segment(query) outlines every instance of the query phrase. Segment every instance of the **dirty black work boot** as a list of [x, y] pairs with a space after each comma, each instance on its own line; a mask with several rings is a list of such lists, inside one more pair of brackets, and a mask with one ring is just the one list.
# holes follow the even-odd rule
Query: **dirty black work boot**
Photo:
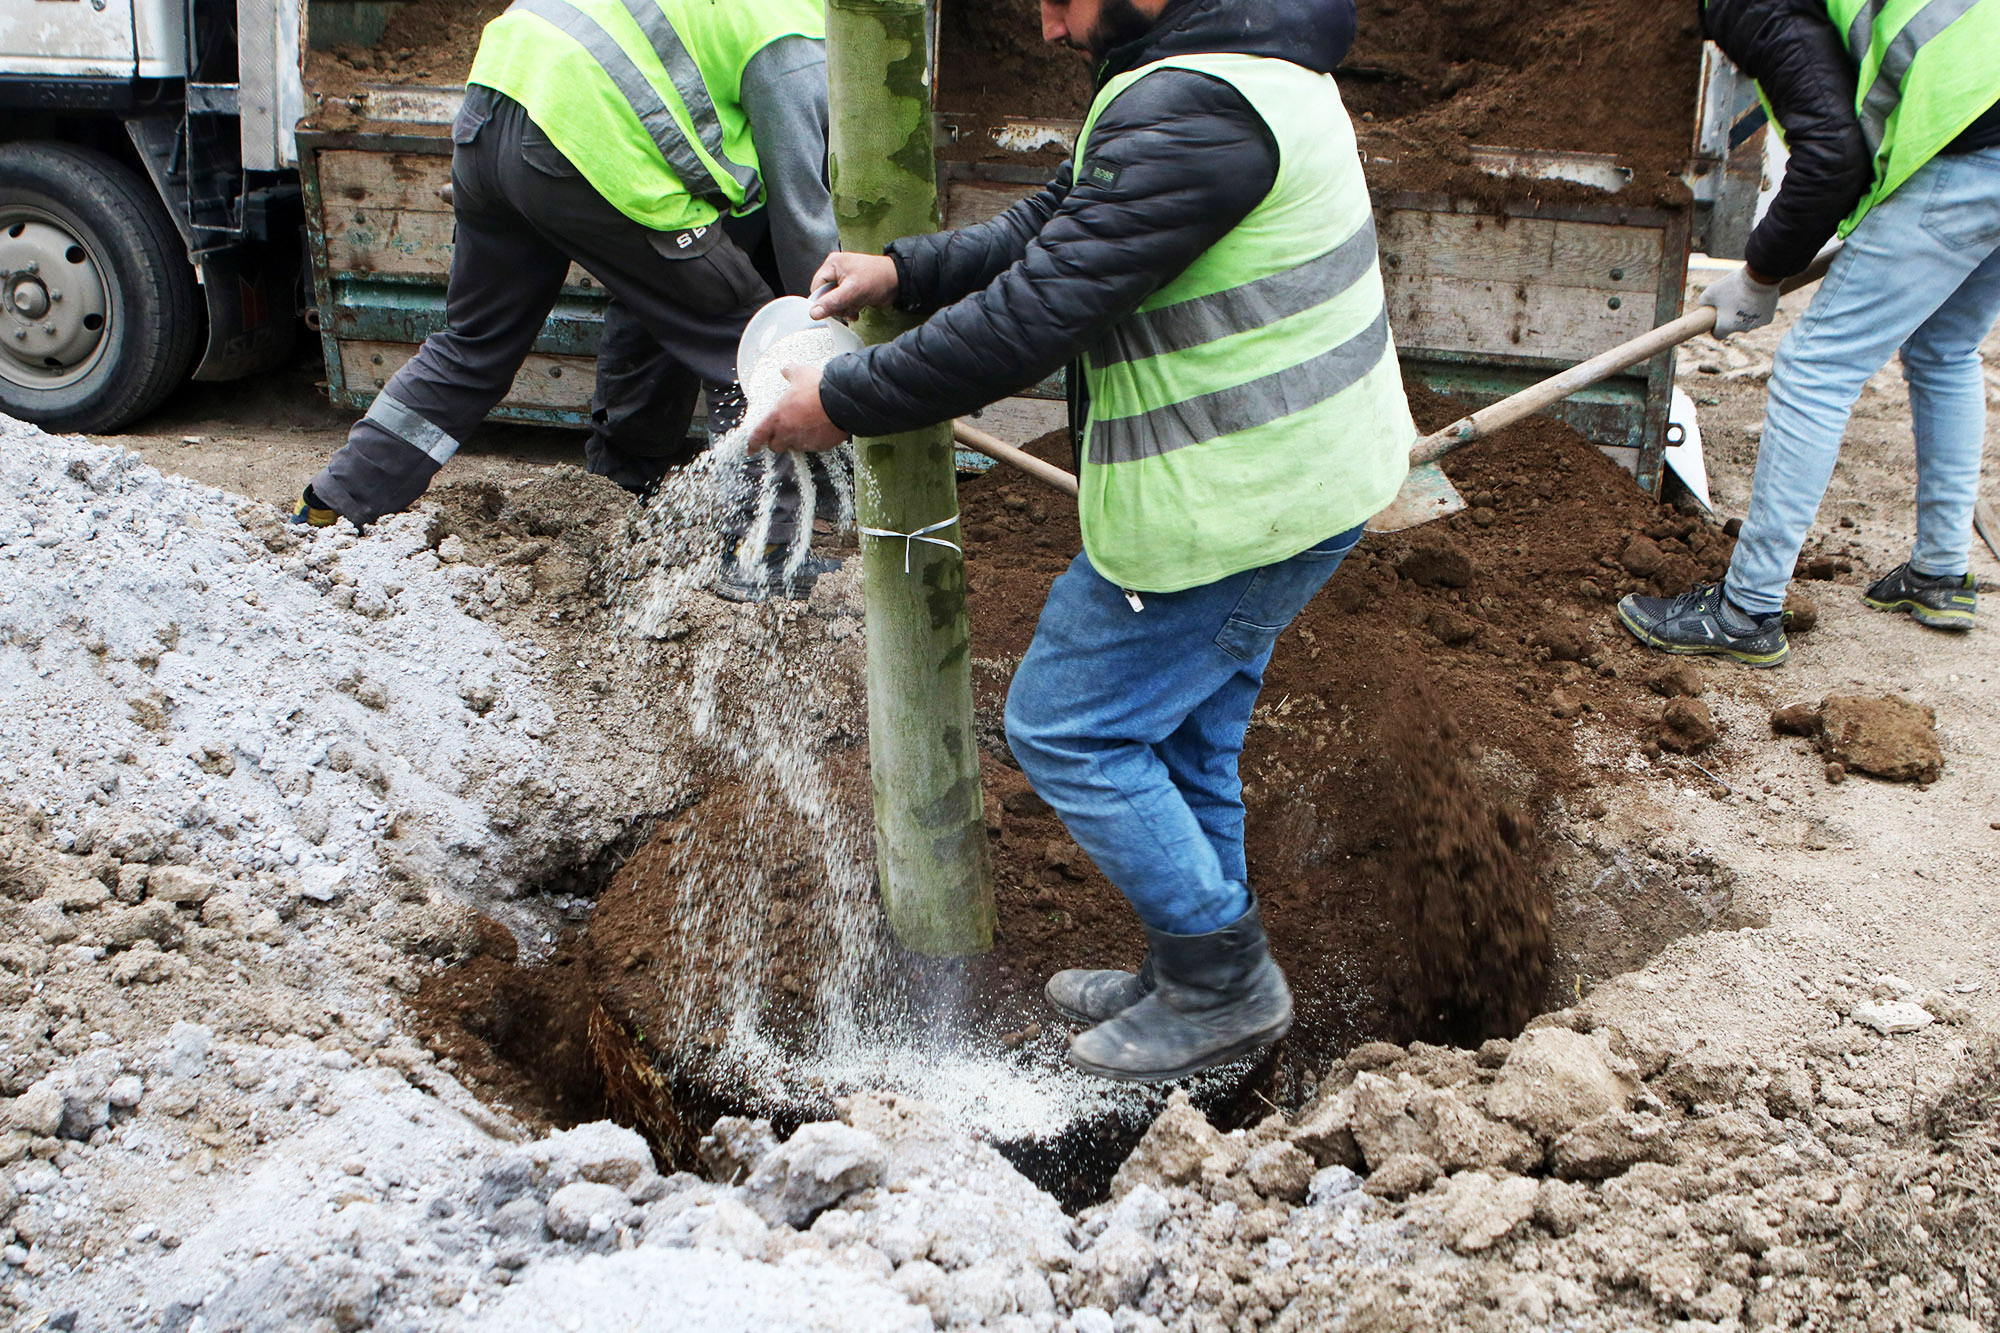
[[1874, 609], [1893, 612], [1906, 611], [1918, 622], [1929, 627], [1956, 632], [1969, 631], [1973, 626], [1977, 600], [1977, 583], [1969, 572], [1956, 575], [1928, 575], [1916, 571], [1906, 562], [1875, 582], [1863, 596], [1864, 604]]
[[287, 520], [292, 524], [316, 527], [328, 527], [338, 522], [339, 514], [326, 506], [308, 484]]
[[1086, 1072], [1118, 1081], [1157, 1082], [1176, 1080], [1233, 1059], [1284, 1036], [1292, 1025], [1293, 1009], [1289, 986], [1271, 956], [1256, 903], [1232, 924], [1202, 935], [1180, 936], [1147, 930], [1156, 988], [1123, 1011], [1071, 1039], [1070, 1062]]
[[764, 556], [756, 562], [747, 561], [734, 549], [724, 556], [722, 569], [710, 587], [718, 597], [735, 602], [760, 602], [779, 597], [795, 600], [808, 600], [819, 575], [838, 571], [842, 561], [815, 557], [809, 554], [788, 578], [785, 573], [787, 554], [785, 546], [766, 546]]
[[1073, 1022], [1100, 1023], [1119, 1014], [1153, 991], [1156, 983], [1150, 954], [1136, 973], [1113, 969], [1067, 969], [1054, 974], [1045, 985], [1045, 998], [1061, 1015]]
[[1781, 612], [1756, 618], [1732, 604], [1724, 594], [1723, 583], [1700, 585], [1672, 599], [1627, 595], [1617, 604], [1617, 620], [1641, 642], [1666, 652], [1683, 655], [1716, 655], [1756, 668], [1776, 667], [1786, 660], [1789, 651]]

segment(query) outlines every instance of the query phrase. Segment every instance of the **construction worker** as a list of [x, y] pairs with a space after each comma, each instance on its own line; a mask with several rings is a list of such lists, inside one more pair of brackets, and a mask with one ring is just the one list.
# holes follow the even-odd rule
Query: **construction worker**
[[1917, 534], [1909, 559], [1871, 584], [1863, 604], [1945, 630], [1970, 630], [1977, 603], [1968, 555], [1984, 435], [1985, 390], [1978, 347], [2000, 313], [2000, 0], [1707, 0], [1702, 17], [1707, 35], [1759, 85], [1791, 151], [1784, 183], [1747, 244], [1745, 267], [1710, 286], [1699, 299], [1717, 310], [1718, 337], [1761, 327], [1775, 317], [1780, 280], [1801, 270], [1837, 230], [1846, 242], [1804, 314], [1783, 339], [1775, 360], [1750, 505], [1726, 578], [1671, 599], [1628, 596], [1617, 607], [1619, 621], [1640, 640], [1665, 652], [1715, 655], [1756, 667], [1777, 666], [1789, 655], [1782, 614], [1787, 584], [1832, 474], [1851, 409], [1866, 381], [1899, 350], [1911, 403], [1917, 473]]
[[[387, 384], [346, 442], [303, 493], [295, 519], [322, 525], [342, 514], [360, 526], [415, 502], [471, 429], [504, 397], [557, 300], [572, 260], [608, 291], [587, 455], [589, 468], [637, 492], [650, 487], [683, 452], [697, 386], [708, 389], [710, 437], [720, 437], [741, 415], [734, 364], [741, 331], [777, 284], [799, 293], [837, 241], [826, 180], [826, 86], [822, 0], [517, 0], [483, 31], [462, 108], [452, 128], [455, 245], [447, 298], [447, 323]], [[798, 521], [798, 493], [785, 460], [766, 551], [731, 551], [716, 591], [742, 599], [768, 595]], [[822, 563], [810, 561], [779, 584], [789, 596], [804, 597]], [[759, 458], [746, 478], [738, 531], [748, 531]]]
[[1371, 211], [1352, 128], [1331, 75], [1355, 33], [1352, 0], [1042, 0], [1044, 36], [1088, 52], [1098, 88], [1071, 164], [1039, 193], [978, 227], [896, 241], [885, 256], [835, 254], [814, 281], [839, 283], [820, 303], [834, 314], [887, 303], [931, 317], [903, 337], [812, 369], [790, 367], [791, 387], [752, 438], [775, 449], [826, 449], [851, 434], [888, 435], [974, 409], [1069, 364], [1079, 413], [1082, 552], [1056, 581], [1007, 701], [1006, 734], [1024, 773], [1142, 919], [1150, 951], [1139, 972], [1064, 970], [1045, 989], [1057, 1010], [1092, 1027], [1072, 1039], [1071, 1062], [1104, 1078], [1175, 1080], [1275, 1040], [1289, 1029], [1293, 1007], [1247, 882], [1238, 758], [1272, 645], [1400, 489], [1414, 432], [1388, 327]]

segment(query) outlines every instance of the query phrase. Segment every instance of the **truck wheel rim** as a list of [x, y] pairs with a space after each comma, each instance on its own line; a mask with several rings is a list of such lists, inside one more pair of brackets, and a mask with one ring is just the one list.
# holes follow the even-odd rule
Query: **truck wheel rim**
[[0, 378], [24, 388], [45, 391], [66, 388], [88, 377], [98, 366], [110, 348], [113, 303], [104, 265], [88, 239], [51, 214], [31, 207], [16, 205], [0, 209]]

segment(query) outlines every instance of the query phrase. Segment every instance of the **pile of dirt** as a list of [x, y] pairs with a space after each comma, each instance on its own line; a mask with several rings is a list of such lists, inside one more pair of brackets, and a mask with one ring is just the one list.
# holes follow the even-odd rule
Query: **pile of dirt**
[[1080, 52], [1042, 41], [1038, 0], [1000, 0], [996, 3], [969, 3], [965, 0], [948, 0], [941, 5], [938, 23], [938, 77], [935, 102], [940, 111], [989, 118], [1007, 117], [1081, 119], [1092, 97], [1092, 76], [1088, 58]]
[[[344, 43], [308, 51], [304, 79], [312, 103], [302, 123], [310, 129], [326, 132], [353, 130], [367, 124], [364, 92], [370, 85], [395, 84], [456, 89], [466, 83], [485, 25], [507, 9], [511, 0], [409, 0], [392, 6], [381, 37], [371, 45]], [[408, 125], [399, 125], [396, 132], [411, 133]]]
[[510, 0], [409, 0], [393, 7], [380, 39], [372, 45], [343, 44], [312, 52], [308, 59], [308, 83], [320, 91], [349, 91], [369, 83], [401, 83], [453, 87], [465, 83], [486, 24], [508, 8]]
[[[1475, 505], [1452, 520], [1366, 541], [1279, 644], [1243, 758], [1251, 867], [1275, 950], [1299, 997], [1295, 1034], [1260, 1076], [1264, 1094], [1282, 1100], [1342, 1052], [1370, 1039], [1471, 1041], [1513, 1032], [1579, 977], [1552, 975], [1552, 961], [1587, 954], [1553, 912], [1550, 825], [1596, 805], [1574, 738], [1581, 727], [1636, 751], [1662, 717], [1650, 663], [1612, 624], [1608, 603], [1624, 591], [1673, 592], [1721, 571], [1732, 544], [1720, 529], [1660, 507], [1594, 448], [1554, 421], [1533, 421], [1453, 456], [1450, 472]], [[661, 1035], [688, 1031], [684, 996], [760, 981], [769, 1030], [807, 1032], [823, 972], [822, 883], [807, 829], [775, 827], [719, 752], [607, 886], [582, 934], [559, 945], [553, 967], [517, 969], [497, 959], [427, 981], [419, 1005], [428, 1032], [475, 1076], [505, 1088], [518, 1108], [547, 1061], [493, 1035], [517, 1013], [557, 1025], [538, 1040], [567, 1059], [589, 1050], [593, 1014], [623, 1033], [620, 1070], [638, 1053], [668, 1088], [692, 1124], [719, 1109], [707, 1057], [725, 1045], [724, 1007], [677, 1046]], [[1144, 948], [1135, 918], [1015, 767], [1000, 725], [1006, 691], [1052, 583], [1078, 546], [1074, 502], [1004, 468], [962, 485], [978, 716], [998, 912], [995, 951], [947, 977], [899, 959], [872, 983], [873, 1020], [927, 1019], [937, 985], [955, 986], [975, 1042], [999, 1054], [1035, 1040], [1062, 1049], [1039, 992], [1042, 979], [1061, 966], [1133, 966]], [[870, 801], [858, 666], [824, 703], [820, 754], [836, 804], [865, 847]], [[770, 907], [758, 940], [719, 952], [715, 939], [662, 924], [685, 919], [684, 898], [729, 884], [735, 855], [741, 879], [762, 877]], [[1432, 427], [1458, 416], [1458, 404], [1417, 393], [1418, 415]], [[825, 633], [829, 608], [797, 620], [798, 650]], [[1031, 450], [1067, 466], [1068, 442], [1057, 432]], [[750, 697], [754, 662], [717, 694]], [[700, 658], [700, 626], [665, 672]], [[547, 1104], [542, 1113], [562, 1123], [580, 1108]], [[1665, 938], [1620, 944], [1647, 957]], [[691, 849], [701, 849], [702, 873], [687, 874]]]
[[1696, 13], [1643, 0], [1454, 0], [1440, 4], [1411, 4], [1398, 0], [1361, 0], [1356, 44], [1344, 64], [1354, 73], [1342, 81], [1343, 96], [1362, 125], [1371, 181], [1379, 186], [1423, 190], [1449, 189], [1460, 150], [1471, 144], [1615, 154], [1635, 175], [1621, 197], [1686, 198], [1678, 179], [1692, 144], [1701, 37]]
[[[1470, 144], [1613, 154], [1634, 174], [1619, 198], [1625, 202], [1684, 203], [1686, 190], [1679, 180], [1692, 141], [1701, 39], [1696, 15], [1642, 0], [1453, 0], [1440, 4], [1412, 4], [1405, 0], [1360, 0], [1357, 39], [1337, 78], [1363, 144], [1371, 183], [1379, 188], [1489, 195], [1491, 181], [1469, 165]], [[1042, 42], [1036, 0], [1002, 0], [991, 4], [947, 3], [940, 19], [938, 106], [976, 132], [1005, 116], [1075, 120], [1084, 116], [1093, 93], [1089, 65], [1078, 53]], [[1604, 198], [1589, 188], [1539, 181], [1537, 197]], [[990, 152], [992, 160], [1023, 160]]]

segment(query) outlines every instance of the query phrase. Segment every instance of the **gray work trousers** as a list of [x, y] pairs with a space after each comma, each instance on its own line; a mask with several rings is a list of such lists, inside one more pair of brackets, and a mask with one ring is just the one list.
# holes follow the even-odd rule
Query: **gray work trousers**
[[[506, 394], [556, 302], [572, 260], [596, 278], [611, 296], [605, 312], [587, 460], [590, 470], [639, 491], [689, 456], [685, 440], [698, 386], [709, 390], [711, 434], [733, 427], [742, 401], [734, 388], [736, 347], [747, 321], [773, 295], [749, 257], [716, 226], [694, 233], [662, 233], [632, 221], [603, 199], [508, 97], [474, 85], [453, 128], [454, 250], [446, 301], [447, 329], [428, 338], [414, 358], [395, 374], [311, 486], [322, 503], [360, 525], [406, 508], [421, 495], [464, 438]], [[796, 528], [799, 500], [789, 455], [782, 455], [769, 541], [788, 544]], [[768, 455], [748, 461], [744, 493], [753, 498]], [[749, 527], [748, 499], [733, 528], [739, 534]]]

